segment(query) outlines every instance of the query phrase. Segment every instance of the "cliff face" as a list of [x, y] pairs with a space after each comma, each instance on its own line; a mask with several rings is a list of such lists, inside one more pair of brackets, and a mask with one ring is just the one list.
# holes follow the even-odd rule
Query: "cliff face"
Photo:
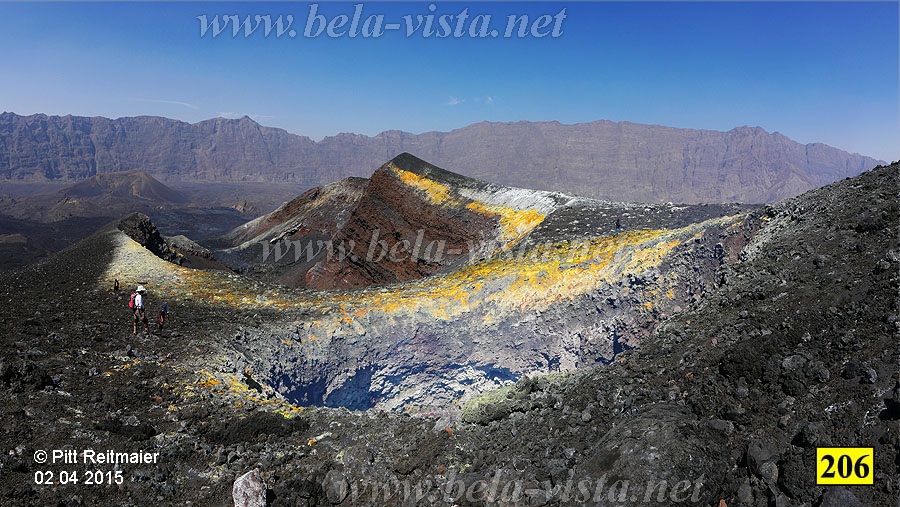
[[727, 132], [695, 130], [603, 121], [572, 125], [553, 123], [480, 123], [450, 132], [430, 132], [418, 135], [392, 130], [373, 137], [344, 133], [318, 142], [277, 129], [264, 127], [246, 117], [233, 120], [219, 118], [192, 124], [152, 116], [115, 119], [35, 115], [26, 117], [4, 112], [0, 117], [0, 179], [35, 180], [78, 180], [98, 174], [139, 168], [160, 179], [207, 181], [286, 181], [315, 187], [351, 176], [368, 176], [373, 168], [403, 152], [411, 152], [440, 166], [469, 168], [466, 176], [522, 187], [567, 192], [603, 199], [642, 202], [767, 202], [794, 195], [874, 167], [879, 161], [820, 144], [801, 145], [778, 133], [770, 134], [759, 128], [740, 127]]
[[[465, 154], [465, 144], [475, 143], [463, 160], [454, 160], [460, 167], [478, 167], [486, 173], [495, 172], [505, 178], [517, 178], [516, 185], [533, 188], [569, 191], [590, 197], [641, 202], [767, 202], [794, 195], [876, 166], [876, 161], [819, 144], [801, 145], [778, 133], [770, 134], [759, 128], [742, 127], [726, 132], [679, 129], [658, 126], [600, 121], [592, 123], [566, 126], [555, 123], [502, 125], [485, 123], [469, 127], [468, 132], [459, 131], [448, 134], [442, 143], [443, 153], [420, 152], [422, 156], [443, 164], [448, 154]], [[512, 174], [504, 168], [508, 160], [516, 160], [517, 170]]]
[[294, 173], [298, 167], [315, 167], [314, 161], [306, 158], [315, 144], [307, 138], [293, 135], [281, 130], [263, 127], [246, 117], [238, 120], [215, 119], [193, 124], [157, 117], [135, 117], [115, 119], [36, 115], [24, 117], [5, 112], [0, 118], [0, 175], [9, 179], [38, 180], [79, 180], [101, 173], [141, 169], [154, 176], [163, 179], [211, 181], [289, 181], [307, 183], [303, 176], [310, 176], [316, 182], [337, 180], [336, 174]]

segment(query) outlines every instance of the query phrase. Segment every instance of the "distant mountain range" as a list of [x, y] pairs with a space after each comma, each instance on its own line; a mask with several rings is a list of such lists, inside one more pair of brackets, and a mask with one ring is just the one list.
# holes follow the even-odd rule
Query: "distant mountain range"
[[315, 187], [353, 176], [369, 176], [373, 170], [402, 152], [408, 152], [470, 177], [513, 186], [573, 193], [589, 197], [619, 201], [652, 202], [768, 202], [788, 197], [870, 169], [883, 162], [818, 143], [802, 145], [778, 133], [769, 133], [760, 128], [742, 127], [723, 132], [604, 121], [571, 125], [554, 122], [480, 123], [449, 132], [428, 132], [419, 135], [389, 130], [373, 137], [344, 133], [318, 141], [260, 125], [247, 117], [233, 120], [218, 118], [192, 124], [160, 117], [117, 118], [0, 114], [0, 119], [0, 180], [39, 181], [79, 181], [99, 174], [139, 169], [163, 181], [287, 182]]

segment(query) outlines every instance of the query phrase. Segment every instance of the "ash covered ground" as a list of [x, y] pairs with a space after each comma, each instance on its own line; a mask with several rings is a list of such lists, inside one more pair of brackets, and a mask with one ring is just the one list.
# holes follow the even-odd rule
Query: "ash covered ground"
[[[265, 505], [619, 505], [664, 504], [782, 506], [896, 506], [900, 492], [900, 256], [898, 249], [898, 164], [893, 164], [743, 215], [733, 258], [716, 266], [702, 292], [684, 300], [684, 307], [659, 315], [637, 349], [619, 351], [610, 363], [544, 375], [520, 376], [513, 385], [471, 396], [457, 411], [412, 414], [392, 411], [297, 406], [267, 382], [265, 373], [250, 367], [233, 343], [243, 330], [268, 330], [273, 324], [320, 316], [321, 309], [283, 309], [277, 305], [215, 304], [217, 293], [165, 291], [164, 275], [174, 287], [187, 272], [165, 272], [150, 261], [119, 265], [125, 239], [115, 225], [37, 265], [0, 275], [0, 450], [0, 493], [2, 505], [232, 505], [235, 480], [256, 469]], [[874, 447], [874, 486], [828, 487], [815, 485], [816, 448], [824, 446]], [[135, 275], [122, 283], [148, 282], [150, 304], [169, 299], [174, 319], [162, 333], [132, 336], [127, 285], [119, 295], [109, 291], [110, 266]], [[160, 453], [158, 463], [109, 465], [36, 464], [37, 451], [86, 449]], [[221, 273], [216, 279], [269, 299], [312, 296]], [[122, 472], [122, 484], [86, 484], [88, 472]], [[53, 472], [56, 484], [36, 484], [37, 473]], [[79, 483], [59, 484], [65, 472], [78, 472]], [[238, 492], [253, 495], [252, 478]]]

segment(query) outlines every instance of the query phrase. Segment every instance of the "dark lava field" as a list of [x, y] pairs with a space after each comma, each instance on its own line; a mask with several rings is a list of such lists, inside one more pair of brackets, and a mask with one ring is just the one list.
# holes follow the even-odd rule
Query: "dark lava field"
[[[450, 223], [462, 231], [472, 219], [497, 249], [400, 272], [382, 264], [322, 264], [320, 274], [354, 273], [326, 292], [298, 284], [291, 288], [229, 269], [197, 270], [159, 258], [161, 236], [138, 216], [110, 224], [92, 236], [40, 262], [0, 276], [0, 505], [223, 506], [435, 505], [482, 506], [654, 505], [847, 507], [900, 506], [900, 164], [885, 166], [768, 206], [691, 208], [628, 205], [474, 185], [405, 157], [381, 169], [377, 187], [354, 191], [345, 219], [318, 234], [335, 238], [372, 223], [399, 236]], [[872, 447], [871, 485], [817, 486], [817, 447]], [[168, 302], [172, 317], [163, 330], [133, 334], [128, 295], [136, 284], [146, 285], [151, 325], [159, 303]], [[536, 259], [516, 254], [549, 243], [551, 253]], [[307, 274], [312, 264], [282, 268]]]

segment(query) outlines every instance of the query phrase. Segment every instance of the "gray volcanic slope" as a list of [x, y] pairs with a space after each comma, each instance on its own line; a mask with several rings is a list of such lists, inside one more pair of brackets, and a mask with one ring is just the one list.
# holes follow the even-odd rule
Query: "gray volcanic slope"
[[[379, 298], [379, 292], [322, 293], [284, 290], [233, 275], [198, 272], [164, 263], [113, 227], [42, 263], [14, 273], [0, 273], [0, 471], [0, 504], [11, 506], [54, 505], [233, 505], [233, 483], [247, 472], [257, 470], [259, 505], [282, 506], [364, 505], [507, 506], [567, 505], [896, 506], [900, 475], [900, 266], [898, 208], [900, 163], [741, 215], [722, 246], [737, 256], [704, 256], [702, 287], [690, 277], [690, 251], [703, 252], [705, 237], [688, 235], [670, 258], [695, 291], [650, 331], [638, 349], [619, 352], [608, 366], [586, 365], [576, 372], [519, 378], [514, 385], [482, 395], [463, 406], [460, 420], [424, 418], [389, 412], [288, 406], [256, 370], [242, 368], [233, 359], [238, 346], [248, 355], [262, 347], [320, 347], [306, 331], [338, 304], [347, 310], [341, 331], [347, 336], [369, 317], [352, 311]], [[872, 486], [828, 487], [816, 485], [817, 447], [844, 445], [873, 447]], [[118, 274], [126, 283], [145, 281], [152, 304], [169, 298], [176, 319], [162, 333], [132, 337], [125, 295], [109, 292], [111, 277]], [[34, 462], [42, 450], [159, 452], [159, 461], [86, 467]], [[572, 314], [578, 326], [629, 305], [632, 295], [608, 299], [578, 298], [522, 323]], [[122, 472], [122, 484], [85, 485], [85, 469]], [[81, 484], [36, 484], [36, 472], [55, 472], [54, 481], [77, 469]], [[486, 347], [520, 322], [513, 322], [460, 347]], [[395, 348], [428, 356], [426, 332]], [[653, 262], [653, 249], [610, 258], [617, 263]], [[653, 289], [632, 275], [628, 294]], [[532, 361], [536, 337], [520, 349], [522, 359]], [[633, 231], [615, 241], [640, 240], [642, 233]], [[602, 239], [596, 254], [615, 246]], [[548, 297], [559, 284], [539, 292]]]
[[116, 119], [36, 115], [24, 117], [9, 112], [0, 115], [0, 179], [33, 180], [80, 180], [99, 173], [140, 169], [162, 180], [291, 182], [314, 187], [352, 176], [367, 177], [376, 166], [406, 151], [442, 167], [469, 168], [466, 176], [513, 186], [563, 192], [615, 201], [709, 203], [734, 202], [762, 203], [792, 196], [874, 167], [879, 161], [820, 144], [799, 144], [778, 133], [770, 134], [760, 128], [742, 127], [722, 132], [603, 121], [566, 126], [556, 122], [480, 123], [449, 132], [429, 132], [418, 135], [391, 130], [372, 137], [343, 133], [317, 142], [279, 129], [264, 127], [246, 117], [234, 120], [219, 118], [191, 124], [159, 117], [137, 117]]

